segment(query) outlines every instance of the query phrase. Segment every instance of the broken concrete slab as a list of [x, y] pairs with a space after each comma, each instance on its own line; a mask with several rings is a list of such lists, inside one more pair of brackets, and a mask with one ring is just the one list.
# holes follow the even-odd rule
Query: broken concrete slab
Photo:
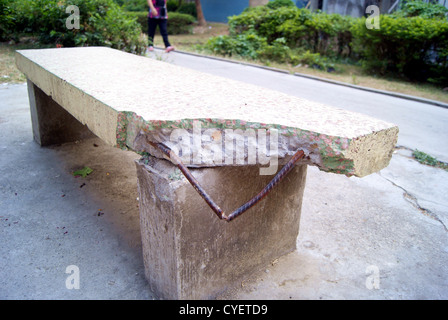
[[[268, 141], [273, 131], [280, 139], [273, 155], [284, 162], [300, 147], [307, 153], [307, 163], [315, 165], [324, 171], [357, 176], [364, 176], [388, 166], [393, 148], [397, 142], [398, 129], [395, 125], [356, 113], [334, 108], [240, 82], [222, 78], [108, 48], [90, 47], [86, 48], [73, 48], [21, 50], [16, 53], [16, 65], [32, 82], [98, 136], [111, 145], [136, 149], [135, 138], [141, 133], [152, 141], [167, 142], [178, 134], [193, 135], [195, 123], [200, 123], [203, 130], [214, 130], [209, 136], [221, 134], [221, 147], [224, 148], [224, 130], [232, 130], [235, 139], [247, 139], [247, 135], [263, 133]], [[200, 163], [194, 162], [194, 166], [217, 166], [228, 165], [225, 161], [209, 157], [210, 148], [201, 148], [192, 143], [192, 154], [199, 153]], [[144, 147], [139, 149], [160, 157], [153, 149]], [[255, 147], [265, 147], [261, 141], [256, 140]], [[246, 153], [242, 158], [247, 162], [250, 155]], [[239, 165], [236, 160], [231, 165]], [[204, 164], [201, 158], [208, 159]]]

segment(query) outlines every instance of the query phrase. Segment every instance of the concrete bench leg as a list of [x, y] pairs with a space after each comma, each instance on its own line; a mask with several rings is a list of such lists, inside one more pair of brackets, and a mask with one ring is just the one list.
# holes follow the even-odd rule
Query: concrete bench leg
[[[150, 157], [147, 164], [142, 160], [136, 162], [138, 181], [140, 212], [140, 224], [146, 277], [153, 292], [163, 299], [213, 299], [221, 292], [238, 284], [255, 271], [264, 269], [275, 259], [296, 249], [302, 200], [306, 177], [307, 165], [297, 165], [279, 185], [262, 201], [232, 222], [220, 221], [213, 212], [175, 166], [166, 160]], [[259, 176], [259, 168], [252, 166], [244, 167], [223, 167], [191, 169], [193, 174], [214, 200], [228, 213], [235, 209], [260, 191], [274, 176]]]
[[42, 146], [65, 143], [92, 137], [93, 133], [85, 126], [81, 124], [78, 120], [65, 110], [49, 96], [47, 95], [33, 83], [27, 79], [29, 102], [30, 100], [30, 108], [34, 140]]

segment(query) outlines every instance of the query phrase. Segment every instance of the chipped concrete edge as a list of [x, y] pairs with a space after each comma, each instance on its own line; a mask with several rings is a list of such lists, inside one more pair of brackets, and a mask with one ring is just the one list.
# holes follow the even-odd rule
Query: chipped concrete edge
[[[153, 148], [147, 141], [162, 142], [174, 150], [177, 154], [180, 150], [185, 151], [177, 139], [173, 140], [173, 132], [180, 129], [186, 136], [188, 143], [195, 132], [195, 122], [200, 122], [200, 127], [206, 131], [213, 130], [212, 137], [217, 132], [218, 141], [212, 142], [213, 138], [204, 140], [209, 141], [208, 146], [203, 146], [204, 139], [200, 138], [201, 145], [194, 148], [187, 146], [186, 160], [195, 157], [201, 161], [197, 162], [184, 163], [190, 167], [237, 166], [254, 164], [261, 167], [266, 164], [259, 161], [260, 152], [267, 156], [267, 146], [252, 146], [246, 130], [252, 130], [254, 141], [257, 130], [265, 131], [269, 137], [265, 140], [271, 141], [272, 130], [276, 130], [278, 142], [274, 151], [270, 148], [269, 153], [274, 152], [274, 161], [281, 165], [285, 164], [299, 149], [304, 151], [306, 155], [302, 163], [316, 166], [322, 171], [351, 176], [363, 177], [387, 167], [391, 159], [394, 147], [397, 143], [399, 128], [395, 126], [353, 138], [341, 137], [275, 124], [267, 124], [253, 123], [241, 120], [217, 119], [204, 118], [193, 119], [147, 121], [133, 112], [120, 112], [118, 116], [117, 143], [121, 148], [128, 148], [137, 152], [148, 153], [157, 158], [166, 158], [163, 154]], [[243, 145], [241, 158], [230, 163], [223, 160], [227, 155], [227, 139], [225, 131], [231, 129], [232, 153], [233, 154], [233, 142], [242, 141]], [[251, 155], [249, 150], [250, 146], [257, 155], [257, 162], [251, 164], [249, 159]], [[219, 148], [219, 153], [222, 157], [215, 158], [214, 148]], [[271, 166], [272, 154], [268, 161]], [[182, 143], [186, 143], [182, 137]]]

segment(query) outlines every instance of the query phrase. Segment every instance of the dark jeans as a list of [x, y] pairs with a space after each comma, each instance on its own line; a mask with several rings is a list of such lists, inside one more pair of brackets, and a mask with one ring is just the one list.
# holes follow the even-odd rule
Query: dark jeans
[[149, 45], [153, 46], [153, 41], [155, 33], [157, 26], [159, 26], [160, 33], [163, 39], [165, 46], [165, 47], [169, 47], [170, 45], [168, 38], [167, 25], [167, 19], [148, 18], [148, 35]]

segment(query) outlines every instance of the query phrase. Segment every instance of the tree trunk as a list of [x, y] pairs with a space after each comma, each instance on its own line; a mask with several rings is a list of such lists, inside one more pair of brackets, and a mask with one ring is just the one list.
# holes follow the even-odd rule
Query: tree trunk
[[203, 13], [201, 4], [200, 0], [195, 0], [197, 14], [197, 18], [198, 20], [199, 26], [206, 26], [206, 24], [207, 24]]

